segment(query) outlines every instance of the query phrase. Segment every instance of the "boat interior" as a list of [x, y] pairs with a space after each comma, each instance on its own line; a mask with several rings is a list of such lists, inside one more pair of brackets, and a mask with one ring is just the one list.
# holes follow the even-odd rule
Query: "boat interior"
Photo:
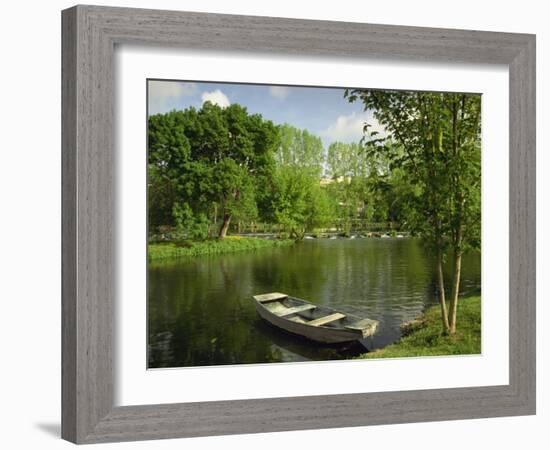
[[340, 328], [344, 327], [349, 328], [355, 328], [354, 323], [358, 321], [358, 317], [349, 317], [345, 314], [333, 310], [325, 307], [312, 304], [303, 300], [290, 297], [284, 294], [274, 293], [255, 296], [255, 299], [263, 305], [268, 311], [277, 316], [294, 322], [317, 326]]

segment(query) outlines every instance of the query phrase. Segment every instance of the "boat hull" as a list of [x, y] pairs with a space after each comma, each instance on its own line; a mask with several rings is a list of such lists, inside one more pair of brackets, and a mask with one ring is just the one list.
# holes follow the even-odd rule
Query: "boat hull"
[[256, 301], [256, 309], [259, 315], [265, 320], [273, 325], [290, 333], [318, 342], [328, 344], [333, 344], [349, 342], [363, 338], [363, 334], [359, 331], [355, 330], [349, 330], [341, 328], [315, 327], [304, 323], [294, 322], [282, 317], [277, 316], [269, 311], [260, 303]]

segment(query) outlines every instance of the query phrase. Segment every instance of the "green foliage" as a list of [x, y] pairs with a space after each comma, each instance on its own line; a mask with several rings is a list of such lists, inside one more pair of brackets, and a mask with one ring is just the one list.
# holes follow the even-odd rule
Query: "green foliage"
[[[461, 259], [465, 249], [480, 249], [481, 211], [480, 194], [481, 188], [481, 96], [472, 94], [382, 91], [354, 89], [345, 93], [350, 101], [360, 100], [366, 110], [374, 110], [374, 116], [386, 131], [386, 135], [381, 137], [373, 133], [366, 127], [363, 141], [367, 157], [373, 161], [387, 160], [389, 172], [396, 168], [402, 169], [411, 183], [418, 188], [417, 195], [411, 196], [407, 202], [408, 216], [408, 227], [412, 232], [421, 236], [432, 248], [437, 256], [437, 275], [443, 329], [452, 334], [456, 332], [457, 305], [461, 274]], [[442, 263], [449, 252], [453, 254], [454, 268], [450, 306], [447, 312]]]
[[173, 225], [172, 207], [178, 198], [178, 191], [182, 190], [178, 183], [179, 175], [182, 165], [188, 161], [190, 154], [190, 144], [184, 132], [185, 128], [185, 115], [176, 113], [170, 113], [165, 115], [156, 115], [149, 118], [148, 135], [149, 152], [148, 157], [148, 204], [149, 226], [153, 228], [162, 225]]
[[310, 184], [309, 189], [306, 195], [306, 218], [305, 227], [307, 231], [312, 231], [316, 228], [329, 227], [333, 224], [336, 216], [336, 204], [333, 198], [332, 199], [327, 190], [321, 187], [317, 179]]
[[320, 139], [304, 130], [300, 130], [284, 124], [280, 129], [280, 142], [275, 155], [276, 167], [271, 185], [270, 207], [273, 220], [282, 226], [285, 233], [295, 239], [302, 239], [306, 231], [311, 231], [317, 227], [327, 226], [334, 221], [335, 215], [334, 202], [320, 185], [320, 179], [325, 159], [324, 150]]
[[376, 351], [364, 354], [360, 358], [368, 359], [377, 358], [393, 358], [423, 356], [481, 354], [481, 298], [477, 296], [462, 298], [459, 305], [458, 314], [458, 325], [457, 332], [452, 336], [441, 334], [441, 315], [439, 306], [433, 306], [427, 309], [424, 315], [412, 325], [398, 342]]
[[374, 116], [387, 131], [386, 137], [371, 133], [367, 129], [363, 143], [368, 160], [377, 161], [385, 160], [391, 174], [397, 167], [406, 178], [406, 182], [416, 186], [417, 192], [407, 199], [409, 229], [422, 236], [436, 248], [444, 251], [450, 248], [460, 253], [469, 248], [479, 248], [480, 222], [481, 158], [480, 124], [481, 100], [479, 95], [440, 93], [357, 90], [347, 91], [349, 101], [361, 100], [365, 108], [374, 111]]
[[306, 230], [307, 214], [308, 205], [307, 201], [308, 193], [312, 185], [312, 179], [297, 167], [284, 167], [276, 171], [276, 175], [272, 200], [272, 205], [275, 219], [277, 223], [281, 224], [291, 237], [296, 238], [302, 238]]
[[327, 154], [328, 175], [333, 179], [344, 178], [366, 178], [372, 170], [371, 162], [367, 160], [363, 146], [358, 143], [353, 143], [349, 144], [340, 142], [334, 142], [328, 147]]
[[160, 261], [173, 258], [217, 254], [229, 253], [241, 251], [246, 251], [292, 245], [295, 241], [291, 240], [275, 239], [271, 240], [255, 238], [228, 237], [223, 240], [215, 239], [196, 241], [187, 240], [179, 242], [148, 244], [148, 257], [149, 261]]
[[[162, 225], [175, 225], [190, 230], [199, 229], [196, 236], [204, 236], [204, 225], [206, 220], [216, 223], [222, 216], [227, 223], [231, 218], [250, 219], [257, 217], [256, 189], [273, 171], [273, 151], [278, 142], [278, 129], [269, 121], [264, 120], [260, 115], [250, 115], [244, 107], [235, 104], [224, 109], [207, 101], [199, 111], [194, 108], [150, 116], [148, 129], [149, 145], [149, 222], [151, 227]], [[182, 210], [184, 203], [191, 212]]]
[[279, 145], [275, 155], [276, 162], [278, 167], [298, 167], [305, 173], [312, 177], [320, 178], [325, 157], [325, 151], [320, 138], [311, 134], [307, 130], [303, 130], [284, 124], [279, 127]]
[[194, 214], [192, 209], [187, 203], [179, 204], [175, 203], [172, 212], [178, 233], [190, 239], [206, 239], [208, 236], [208, 230], [209, 226], [207, 216], [203, 213]]
[[380, 174], [376, 172], [371, 173], [367, 180], [367, 187], [370, 198], [370, 206], [373, 210], [367, 214], [370, 219], [374, 221], [387, 221], [399, 223], [401, 227], [410, 231], [414, 231], [414, 227], [410, 224], [415, 211], [415, 205], [422, 192], [419, 186], [413, 183], [407, 172], [400, 168], [394, 168], [387, 172]]
[[347, 144], [339, 142], [335, 142], [328, 147], [327, 171], [333, 181], [327, 188], [331, 195], [336, 200], [340, 228], [345, 235], [350, 235], [353, 222], [359, 219], [368, 222], [395, 222], [403, 224], [407, 222], [407, 197], [414, 190], [400, 169], [390, 168], [389, 161], [379, 154], [371, 154], [365, 146], [358, 143]]
[[210, 188], [217, 203], [221, 205], [222, 209], [237, 220], [251, 220], [257, 218], [257, 210], [253, 180], [246, 168], [240, 165], [233, 158], [223, 158], [212, 168], [214, 181]]

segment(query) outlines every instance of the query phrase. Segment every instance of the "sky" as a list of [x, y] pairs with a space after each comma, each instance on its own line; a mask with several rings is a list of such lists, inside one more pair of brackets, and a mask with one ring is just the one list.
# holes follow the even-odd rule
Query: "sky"
[[359, 141], [362, 137], [363, 126], [366, 120], [373, 125], [373, 129], [380, 128], [370, 111], [364, 112], [361, 102], [350, 103], [344, 97], [344, 88], [328, 88], [221, 83], [148, 80], [148, 104], [149, 114], [164, 113], [174, 109], [179, 110], [193, 106], [199, 109], [206, 100], [224, 107], [236, 103], [246, 107], [249, 113], [258, 113], [277, 124], [287, 123], [301, 129], [305, 129], [321, 138], [325, 147], [336, 141], [350, 143]]

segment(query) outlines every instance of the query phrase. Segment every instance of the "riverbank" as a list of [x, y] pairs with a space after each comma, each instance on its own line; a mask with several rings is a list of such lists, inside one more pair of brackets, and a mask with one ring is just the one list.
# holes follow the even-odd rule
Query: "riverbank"
[[176, 242], [167, 242], [148, 244], [148, 259], [151, 261], [190, 256], [194, 256], [229, 253], [254, 250], [273, 247], [288, 246], [294, 244], [295, 240], [285, 239], [266, 239], [235, 236], [227, 236], [224, 240], [215, 239], [211, 239], [203, 241], [195, 241], [187, 240]]
[[454, 336], [442, 336], [441, 331], [441, 311], [439, 305], [432, 306], [426, 310], [422, 317], [410, 324], [399, 341], [382, 349], [367, 353], [357, 357], [362, 359], [383, 358], [395, 358], [417, 356], [431, 356], [477, 354], [481, 354], [481, 296], [471, 296], [459, 298], [457, 317], [457, 330]]

